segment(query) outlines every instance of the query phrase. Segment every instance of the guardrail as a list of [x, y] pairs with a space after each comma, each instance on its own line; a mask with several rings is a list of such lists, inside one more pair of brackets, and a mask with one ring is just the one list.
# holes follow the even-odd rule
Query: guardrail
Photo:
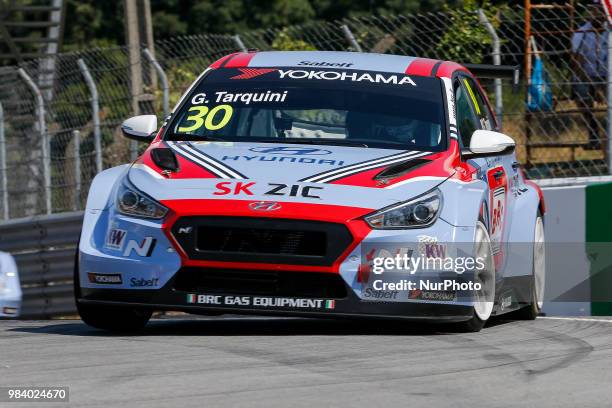
[[0, 224], [0, 250], [10, 252], [14, 257], [17, 264], [22, 288], [23, 296], [20, 318], [47, 318], [63, 315], [76, 314], [76, 309], [73, 293], [73, 275], [76, 246], [80, 234], [83, 215], [82, 211], [44, 216], [35, 216], [8, 221]]

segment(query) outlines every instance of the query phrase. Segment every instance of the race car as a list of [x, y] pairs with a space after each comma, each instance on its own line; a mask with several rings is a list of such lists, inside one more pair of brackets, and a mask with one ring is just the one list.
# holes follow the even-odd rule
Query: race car
[[492, 316], [510, 312], [518, 319], [535, 319], [542, 305], [545, 267], [543, 216], [546, 211], [541, 190], [525, 177], [516, 158], [514, 140], [501, 132], [485, 93], [474, 75], [500, 77], [504, 67], [466, 66], [453, 62], [385, 54], [316, 51], [270, 52], [253, 51], [230, 54], [213, 63], [192, 84], [159, 129], [155, 115], [136, 116], [122, 123], [123, 134], [150, 145], [134, 163], [108, 169], [95, 176], [89, 192], [75, 266], [75, 291], [78, 310], [85, 324], [108, 330], [130, 330], [144, 327], [155, 310], [175, 310], [199, 314], [242, 314], [348, 318], [395, 318], [409, 321], [447, 323], [460, 330], [479, 331]]
[[17, 266], [12, 255], [6, 252], [0, 252], [0, 318], [14, 318], [19, 317], [22, 303], [22, 293]]

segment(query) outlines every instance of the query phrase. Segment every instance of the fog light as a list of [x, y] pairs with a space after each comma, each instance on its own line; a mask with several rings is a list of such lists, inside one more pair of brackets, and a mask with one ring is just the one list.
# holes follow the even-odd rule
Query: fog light
[[9, 307], [5, 307], [2, 309], [3, 313], [3, 314], [10, 315], [16, 315], [17, 313], [17, 309], [15, 308]]

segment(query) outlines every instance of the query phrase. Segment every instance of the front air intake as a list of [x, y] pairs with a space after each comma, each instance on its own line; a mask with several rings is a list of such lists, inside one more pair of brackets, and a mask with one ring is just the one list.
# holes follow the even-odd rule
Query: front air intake
[[331, 266], [349, 246], [353, 241], [353, 237], [344, 224], [315, 221], [246, 217], [193, 216], [180, 218], [171, 229], [173, 235], [189, 258], [195, 260], [203, 260], [237, 262], [274, 263], [297, 265]]

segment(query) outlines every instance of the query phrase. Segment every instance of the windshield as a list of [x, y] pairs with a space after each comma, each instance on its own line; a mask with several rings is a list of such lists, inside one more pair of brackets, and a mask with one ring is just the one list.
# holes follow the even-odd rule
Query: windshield
[[403, 74], [344, 70], [328, 70], [296, 68], [224, 68], [211, 71], [190, 93], [174, 118], [166, 138], [170, 140], [194, 140], [331, 144], [418, 150], [440, 150], [445, 147], [444, 129], [445, 129], [441, 81], [436, 78], [409, 76]]

